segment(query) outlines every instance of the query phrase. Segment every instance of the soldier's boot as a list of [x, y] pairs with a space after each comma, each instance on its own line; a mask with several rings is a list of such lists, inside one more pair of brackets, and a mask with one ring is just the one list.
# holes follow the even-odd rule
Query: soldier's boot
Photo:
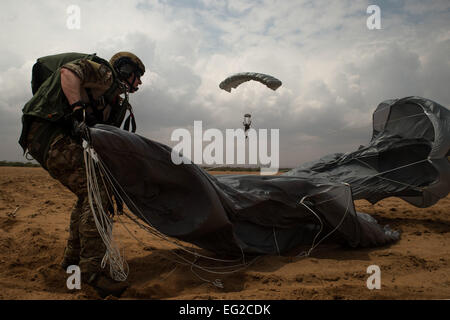
[[79, 265], [82, 273], [82, 281], [94, 288], [99, 295], [103, 298], [112, 295], [119, 298], [121, 295], [129, 286], [128, 282], [122, 282], [116, 281], [102, 271], [101, 264], [105, 251], [105, 247], [101, 239], [95, 238], [81, 238], [82, 247]]
[[[81, 250], [80, 253], [80, 260], [79, 264], [82, 274], [82, 281], [93, 287], [102, 298], [111, 295], [118, 297], [128, 288], [128, 282], [119, 282], [114, 280], [103, 272], [101, 266], [103, 258], [106, 252], [106, 247], [97, 229], [89, 204], [85, 201], [81, 215], [79, 229]], [[105, 203], [108, 203], [106, 199]]]
[[80, 261], [80, 254], [81, 248], [79, 230], [80, 219], [82, 212], [83, 198], [79, 198], [74, 208], [71, 213], [69, 229], [69, 236], [66, 247], [64, 253], [63, 259], [60, 265], [65, 271], [71, 265], [78, 265]]
[[80, 261], [79, 252], [79, 251], [76, 253], [69, 253], [71, 252], [70, 248], [66, 247], [65, 250], [63, 259], [60, 265], [63, 268], [61, 269], [67, 270], [68, 267], [72, 265], [76, 265], [78, 266]]
[[94, 273], [89, 273], [82, 276], [87, 284], [94, 288], [101, 298], [105, 298], [110, 295], [117, 297], [120, 297], [127, 288], [128, 288], [129, 284], [127, 281], [120, 282], [114, 280], [105, 274], [101, 272]]

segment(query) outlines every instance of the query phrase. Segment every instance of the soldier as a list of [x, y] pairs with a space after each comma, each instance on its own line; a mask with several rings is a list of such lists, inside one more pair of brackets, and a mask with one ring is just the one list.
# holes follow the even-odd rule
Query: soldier
[[[78, 265], [81, 270], [81, 280], [95, 288], [102, 298], [110, 294], [120, 296], [129, 285], [125, 282], [116, 282], [102, 271], [101, 265], [106, 249], [96, 227], [87, 196], [87, 184], [81, 139], [74, 128], [73, 124], [83, 123], [89, 127], [99, 123], [120, 126], [128, 109], [131, 113], [125, 124], [131, 120], [135, 131], [134, 115], [128, 101], [128, 93], [136, 92], [141, 82], [141, 77], [145, 71], [145, 66], [139, 58], [130, 52], [119, 52], [113, 56], [109, 62], [94, 55], [66, 54], [51, 56], [33, 68], [33, 98], [24, 106], [22, 119], [23, 125], [22, 134], [19, 142], [23, 148], [47, 170], [51, 176], [59, 181], [78, 197], [70, 218], [69, 236], [61, 265], [65, 269], [70, 265]], [[39, 84], [39, 74], [43, 74], [46, 66], [53, 66], [61, 64], [46, 80]], [[100, 191], [103, 207], [108, 208], [111, 202], [103, 186]], [[125, 98], [121, 98], [120, 94], [125, 94]]]

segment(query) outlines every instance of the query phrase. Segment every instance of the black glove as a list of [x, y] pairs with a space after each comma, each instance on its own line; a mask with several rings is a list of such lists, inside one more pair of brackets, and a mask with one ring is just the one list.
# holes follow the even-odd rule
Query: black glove
[[72, 116], [76, 121], [80, 122], [80, 123], [84, 121], [84, 113], [87, 106], [85, 103], [80, 100], [70, 105], [73, 111], [72, 112]]
[[88, 127], [85, 122], [79, 122], [78, 120], [74, 119], [72, 123], [73, 124], [72, 131], [72, 135], [75, 137], [79, 137], [86, 138], [86, 135], [88, 131]]
[[80, 109], [82, 108], [78, 109], [77, 109], [72, 112], [72, 117], [77, 121], [81, 123], [82, 122], [84, 122], [84, 109]]

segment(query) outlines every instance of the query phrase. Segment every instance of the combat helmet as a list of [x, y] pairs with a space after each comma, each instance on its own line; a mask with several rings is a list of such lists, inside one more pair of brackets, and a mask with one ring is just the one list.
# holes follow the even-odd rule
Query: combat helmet
[[[132, 85], [137, 77], [141, 77], [145, 72], [145, 67], [141, 60], [134, 54], [130, 52], [124, 52], [119, 52], [113, 55], [110, 60], [110, 63], [117, 73], [120, 79], [121, 80], [127, 82], [130, 86], [130, 88], [134, 89]], [[129, 84], [128, 80], [133, 73], [135, 77], [134, 80]]]

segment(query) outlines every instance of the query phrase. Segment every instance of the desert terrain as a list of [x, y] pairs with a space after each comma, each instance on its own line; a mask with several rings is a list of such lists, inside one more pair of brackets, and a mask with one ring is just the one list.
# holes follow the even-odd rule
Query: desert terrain
[[[172, 244], [150, 235], [123, 216], [115, 223], [115, 233], [129, 266], [129, 287], [120, 299], [240, 299], [248, 300], [345, 299], [450, 299], [450, 195], [431, 208], [419, 209], [397, 198], [388, 198], [374, 205], [362, 200], [355, 203], [357, 210], [371, 214], [380, 222], [402, 232], [402, 238], [398, 243], [384, 247], [353, 250], [331, 245], [320, 245], [309, 257], [263, 256], [243, 270], [228, 274], [213, 274], [192, 272], [190, 267], [176, 262], [174, 253], [178, 250]], [[20, 300], [39, 299], [75, 300], [100, 299], [94, 290], [87, 286], [82, 286], [81, 290], [69, 290], [66, 285], [68, 274], [59, 267], [67, 238], [70, 213], [76, 197], [40, 168], [0, 167], [0, 299]], [[366, 269], [371, 265], [379, 265], [381, 272], [381, 289], [368, 290], [366, 283], [369, 276]], [[217, 287], [199, 278], [212, 281], [219, 278], [224, 288]]]

